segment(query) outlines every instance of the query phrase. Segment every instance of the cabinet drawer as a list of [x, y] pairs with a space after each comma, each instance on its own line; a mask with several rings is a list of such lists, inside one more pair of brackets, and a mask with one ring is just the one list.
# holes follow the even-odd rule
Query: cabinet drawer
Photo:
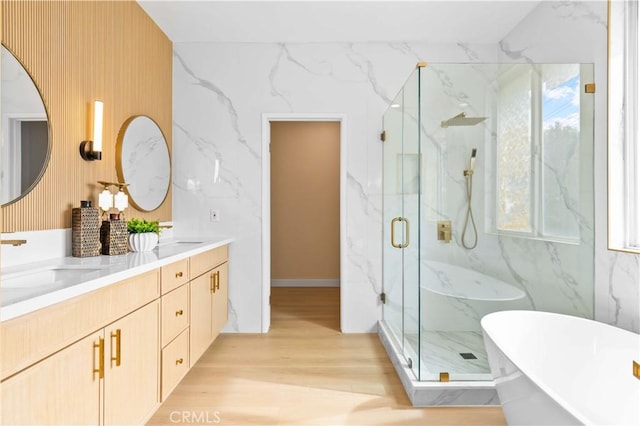
[[169, 293], [162, 296], [162, 301], [161, 340], [163, 348], [167, 344], [189, 325], [189, 284], [187, 284]]
[[162, 400], [165, 400], [188, 371], [189, 369], [189, 329], [186, 329], [174, 340], [162, 350], [162, 384], [161, 389]]
[[228, 246], [227, 245], [190, 257], [190, 275], [192, 279], [197, 277], [223, 263], [228, 260]]
[[161, 267], [161, 290], [162, 294], [168, 293], [168, 292], [189, 281], [189, 259], [185, 259]]

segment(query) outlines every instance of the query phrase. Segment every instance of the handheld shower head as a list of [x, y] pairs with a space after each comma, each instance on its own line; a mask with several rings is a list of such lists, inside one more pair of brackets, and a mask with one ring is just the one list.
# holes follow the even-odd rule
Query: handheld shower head
[[478, 149], [474, 148], [473, 147], [471, 155], [468, 169], [463, 170], [463, 175], [466, 176], [472, 176], [474, 172], [477, 150]]
[[475, 148], [473, 148], [470, 160], [469, 169], [472, 173], [474, 171], [475, 167], [475, 163], [476, 159], [477, 149]]

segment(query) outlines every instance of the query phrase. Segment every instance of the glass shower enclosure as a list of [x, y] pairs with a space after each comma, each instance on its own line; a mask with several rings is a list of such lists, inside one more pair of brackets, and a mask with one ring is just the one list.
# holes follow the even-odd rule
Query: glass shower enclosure
[[593, 118], [593, 64], [431, 64], [419, 63], [384, 114], [383, 171], [383, 319], [406, 363], [418, 381], [483, 381], [491, 380], [479, 319], [490, 312], [509, 309], [541, 310], [593, 318]]

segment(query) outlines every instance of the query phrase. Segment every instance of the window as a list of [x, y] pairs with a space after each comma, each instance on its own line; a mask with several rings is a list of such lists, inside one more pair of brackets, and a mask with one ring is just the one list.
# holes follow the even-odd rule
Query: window
[[497, 124], [496, 173], [496, 232], [554, 240], [577, 242], [580, 236], [580, 214], [579, 209], [580, 181], [580, 64], [545, 64], [541, 65], [513, 65], [506, 68], [499, 78], [497, 101], [498, 105]]
[[623, 2], [611, 2], [609, 25], [609, 78], [608, 109], [609, 113], [608, 126], [609, 133], [608, 140], [609, 179], [608, 183], [609, 233], [609, 247], [613, 249], [640, 252], [640, 143], [638, 139], [640, 134], [640, 83], [638, 74], [640, 54], [639, 48], [640, 44], [638, 28], [639, 20], [638, 1], [625, 1]]

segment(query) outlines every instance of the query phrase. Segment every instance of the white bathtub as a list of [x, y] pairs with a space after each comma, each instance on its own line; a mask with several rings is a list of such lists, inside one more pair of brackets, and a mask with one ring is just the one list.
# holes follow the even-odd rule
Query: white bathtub
[[498, 395], [508, 424], [551, 425], [640, 425], [640, 380], [632, 376], [633, 360], [640, 362], [640, 335], [598, 322], [571, 316], [551, 313], [530, 311], [502, 311], [486, 315], [481, 321], [485, 344]]

